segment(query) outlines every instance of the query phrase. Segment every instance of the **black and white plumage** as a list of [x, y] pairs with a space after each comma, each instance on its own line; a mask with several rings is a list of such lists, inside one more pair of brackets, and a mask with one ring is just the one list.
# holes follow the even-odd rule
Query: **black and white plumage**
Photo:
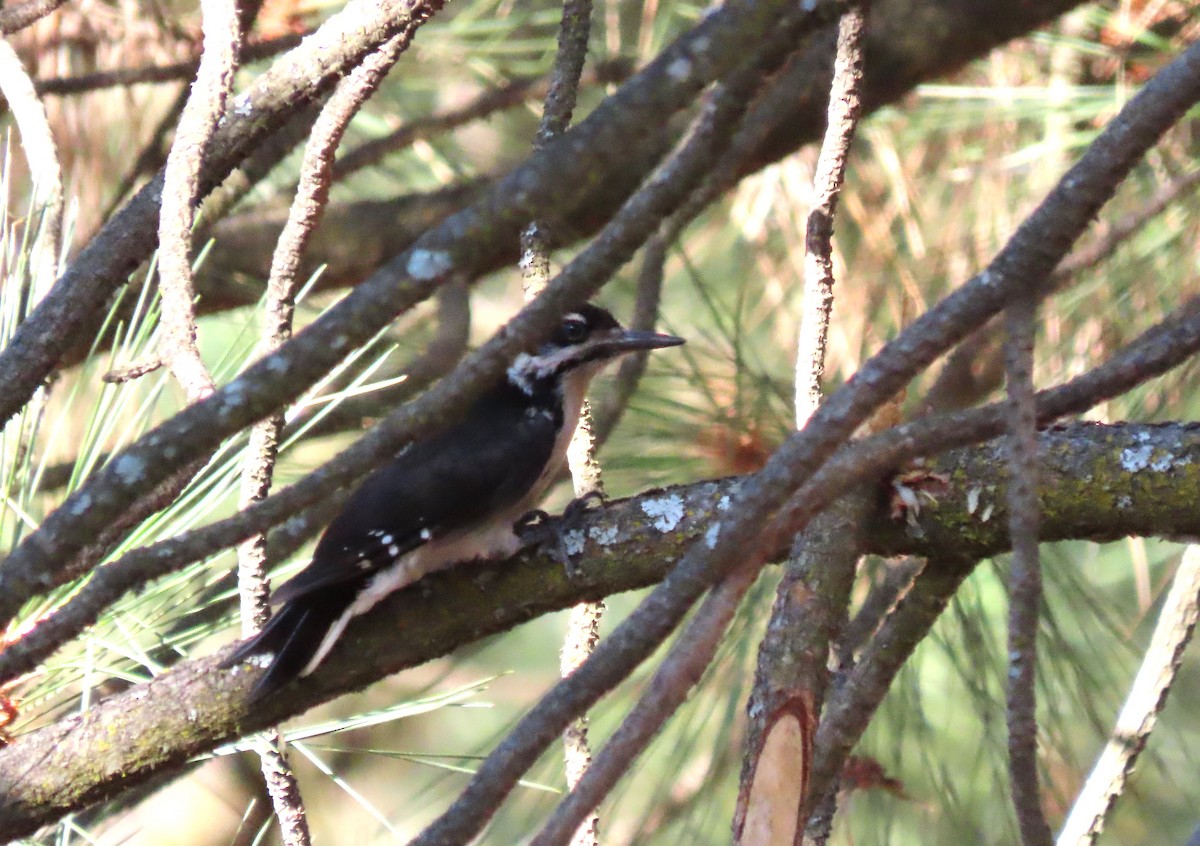
[[318, 667], [352, 618], [368, 611], [386, 596], [427, 574], [467, 560], [506, 558], [521, 548], [513, 524], [534, 507], [563, 465], [567, 447], [577, 425], [588, 384], [603, 366], [625, 353], [677, 345], [684, 341], [674, 336], [624, 330], [610, 313], [590, 303], [566, 315], [549, 340], [534, 353], [517, 355], [501, 382], [475, 402], [460, 420], [438, 434], [410, 445], [388, 464], [369, 476], [321, 536], [309, 566], [280, 588], [272, 600], [283, 605], [258, 634], [239, 645], [224, 663], [225, 667], [254, 657], [270, 663], [250, 695], [257, 700]]

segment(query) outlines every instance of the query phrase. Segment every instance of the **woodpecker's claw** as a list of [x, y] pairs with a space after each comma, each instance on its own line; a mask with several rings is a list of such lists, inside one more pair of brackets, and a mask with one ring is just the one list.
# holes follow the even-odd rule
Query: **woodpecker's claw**
[[606, 499], [604, 494], [598, 490], [591, 490], [583, 495], [572, 500], [566, 505], [562, 516], [567, 520], [571, 520], [584, 513], [594, 506], [602, 505]]
[[535, 509], [528, 512], [516, 520], [512, 527], [515, 534], [523, 539], [527, 534], [532, 535], [536, 534], [534, 530], [542, 528], [550, 519], [550, 515], [546, 511], [539, 509]]

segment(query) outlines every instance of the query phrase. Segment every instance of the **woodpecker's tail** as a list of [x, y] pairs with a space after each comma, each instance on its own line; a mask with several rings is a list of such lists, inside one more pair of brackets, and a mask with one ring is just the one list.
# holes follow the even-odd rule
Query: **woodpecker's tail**
[[269, 696], [300, 676], [319, 649], [326, 635], [344, 610], [344, 605], [323, 601], [315, 595], [299, 597], [285, 604], [267, 623], [259, 633], [241, 643], [221, 664], [224, 669], [257, 657], [270, 663], [250, 692], [248, 702], [254, 702]]

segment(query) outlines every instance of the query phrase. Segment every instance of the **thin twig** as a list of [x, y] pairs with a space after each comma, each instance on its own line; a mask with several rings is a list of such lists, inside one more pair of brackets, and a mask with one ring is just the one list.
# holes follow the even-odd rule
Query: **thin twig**
[[[39, 94], [61, 96], [85, 93], [111, 87], [183, 81], [192, 78], [197, 72], [200, 62], [198, 57], [167, 65], [120, 69], [96, 72], [78, 76], [50, 78], [35, 80], [34, 84]], [[244, 44], [238, 54], [240, 65], [261, 60], [295, 48], [310, 32], [290, 33], [270, 39], [260, 40]]]
[[[485, 118], [497, 112], [520, 104], [537, 95], [542, 86], [541, 78], [532, 76], [515, 79], [501, 86], [485, 90], [465, 105], [414, 120], [381, 137], [364, 142], [341, 156], [334, 166], [334, 181], [340, 181], [352, 174], [377, 163], [386, 156], [408, 147], [417, 140], [429, 138], [454, 129], [467, 123]], [[617, 59], [598, 64], [581, 78], [580, 84], [598, 84], [619, 83], [628, 77], [631, 69], [628, 61]]]
[[1115, 806], [1161, 712], [1180, 669], [1183, 654], [1193, 635], [1200, 613], [1200, 546], [1191, 543], [1185, 550], [1164, 603], [1148, 648], [1108, 741], [1070, 811], [1056, 842], [1058, 846], [1088, 846], [1096, 841], [1102, 831], [1107, 816]]
[[[35, 214], [41, 215], [39, 250], [33, 261], [33, 288], [49, 284], [58, 277], [58, 264], [62, 249], [62, 237], [64, 198], [61, 167], [57, 148], [44, 106], [35, 91], [31, 80], [12, 45], [7, 39], [0, 39], [0, 91], [8, 103], [19, 129], [21, 145], [30, 169], [34, 192]], [[0, 30], [4, 31], [3, 14], [27, 8], [22, 6], [12, 10], [0, 10]]]
[[1070, 254], [1056, 268], [1054, 275], [1059, 283], [1063, 284], [1084, 271], [1096, 266], [1114, 254], [1117, 249], [1179, 199], [1200, 186], [1200, 169], [1196, 169], [1174, 179], [1158, 188], [1155, 192], [1143, 205], [1119, 218], [1109, 226], [1103, 227], [1097, 237]]
[[278, 728], [271, 728], [264, 732], [259, 743], [255, 744], [260, 766], [276, 818], [279, 822], [281, 838], [284, 846], [309, 846], [311, 839], [305, 807], [298, 783], [286, 755], [283, 735]]
[[845, 176], [846, 162], [862, 107], [861, 94], [863, 70], [862, 42], [865, 26], [865, 4], [851, 8], [840, 21], [833, 79], [829, 97], [828, 120], [814, 175], [814, 201], [808, 215], [805, 242], [803, 314], [799, 336], [795, 380], [795, 408], [796, 428], [802, 428], [820, 403], [834, 285], [832, 250], [833, 227], [838, 198]]
[[897, 561], [888, 563], [882, 579], [874, 585], [854, 616], [843, 629], [835, 648], [839, 668], [846, 670], [856, 663], [855, 654], [871, 641], [882, 622], [894, 609], [896, 605], [912, 586], [916, 578], [925, 567], [925, 560], [911, 555]]
[[[759, 649], [754, 685], [747, 703], [748, 723], [743, 766], [733, 824], [735, 843], [751, 846], [782, 842], [800, 843], [805, 835], [803, 810], [811, 761], [812, 742], [828, 677], [828, 651], [845, 619], [861, 547], [845, 539], [861, 536], [858, 523], [866, 516], [871, 497], [855, 494], [834, 506], [795, 542], [778, 585], [771, 617]], [[854, 6], [841, 17], [829, 99], [827, 125], [814, 177], [814, 202], [808, 216], [805, 245], [803, 310], [795, 368], [795, 428], [802, 429], [820, 405], [834, 283], [832, 253], [834, 215], [861, 106], [865, 9]]]
[[897, 673], [930, 630], [973, 567], [966, 559], [932, 557], [928, 562], [907, 593], [883, 621], [877, 634], [868, 641], [856, 665], [832, 690], [826, 702], [814, 743], [814, 759], [811, 774], [812, 795], [828, 795], [835, 791], [846, 759], [871, 721]]
[[531, 846], [560, 846], [569, 842], [572, 834], [617, 784], [669, 717], [677, 711], [709, 665], [743, 597], [757, 577], [757, 567], [749, 566], [736, 571], [715, 586], [652, 677], [644, 693], [597, 755], [589, 768], [531, 842]]
[[[377, 88], [410, 41], [411, 31], [393, 37], [339, 83], [318, 117], [303, 156], [298, 190], [275, 251], [268, 280], [260, 358], [274, 353], [291, 336], [295, 297], [301, 281], [297, 275], [300, 257], [328, 199], [334, 154], [352, 117]], [[303, 846], [311, 842], [303, 802], [294, 775], [284, 753], [282, 737], [276, 728], [267, 739], [268, 748], [260, 751], [261, 766], [287, 846]], [[267, 573], [267, 535], [259, 534], [244, 542], [238, 549], [238, 580], [243, 636], [256, 634], [269, 617]], [[267, 497], [270, 488], [284, 416], [276, 413], [255, 426], [251, 431], [244, 470], [240, 507], [244, 508]]]
[[[561, 136], [568, 128], [576, 103], [587, 50], [592, 10], [591, 0], [565, 0], [558, 35], [558, 44], [543, 107], [543, 112], [533, 144], [536, 152]], [[566, 455], [576, 498], [605, 495], [601, 466], [596, 457], [590, 403], [585, 399]], [[577, 604], [570, 612], [560, 658], [560, 675], [567, 677], [592, 653], [598, 640], [604, 609], [603, 602]], [[524, 295], [528, 301], [546, 288], [550, 278], [550, 238], [545, 220], [534, 219], [522, 232], [520, 244]], [[564, 768], [568, 787], [574, 789], [591, 764], [587, 714], [582, 714], [563, 730]], [[570, 846], [599, 846], [599, 817], [593, 813], [580, 817], [570, 831]]]
[[[630, 322], [631, 329], [651, 331], [657, 327], [668, 243], [664, 236], [670, 224], [664, 224], [660, 231], [650, 238], [643, 249], [641, 269], [639, 273], [633, 316]], [[595, 416], [595, 439], [598, 445], [605, 444], [622, 417], [646, 370], [649, 357], [648, 352], [637, 352], [624, 357], [619, 366], [606, 404]]]
[[0, 35], [8, 36], [30, 25], [54, 11], [63, 4], [66, 0], [29, 0], [16, 6], [0, 10]]
[[180, 118], [174, 142], [166, 164], [159, 229], [159, 271], [161, 296], [160, 355], [192, 403], [209, 396], [216, 387], [197, 350], [194, 308], [194, 284], [191, 264], [192, 232], [196, 203], [200, 195], [200, 174], [204, 154], [220, 118], [233, 83], [241, 37], [237, 5], [233, 0], [201, 0], [203, 51], [191, 94]]
[[1011, 473], [1008, 487], [1009, 525], [1014, 547], [1010, 565], [1007, 709], [1010, 789], [1024, 846], [1050, 846], [1054, 841], [1041, 804], [1037, 758], [1036, 681], [1036, 646], [1042, 599], [1042, 583], [1038, 544], [1040, 516], [1037, 488], [1037, 426], [1033, 371], [1033, 354], [1037, 312], [1037, 303], [1032, 297], [1010, 304], [1005, 316], [1006, 329], [1005, 358], [1010, 411], [1006, 443]]

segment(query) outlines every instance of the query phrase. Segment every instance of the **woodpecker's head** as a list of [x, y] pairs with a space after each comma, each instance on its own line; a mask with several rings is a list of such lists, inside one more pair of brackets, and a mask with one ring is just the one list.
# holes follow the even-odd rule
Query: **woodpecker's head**
[[685, 340], [676, 336], [623, 328], [609, 311], [591, 304], [586, 304], [567, 313], [548, 340], [540, 346], [535, 354], [523, 353], [517, 356], [508, 371], [509, 380], [527, 393], [532, 393], [536, 385], [573, 377], [572, 381], [586, 382], [608, 363], [629, 352], [644, 351], [683, 344]]

